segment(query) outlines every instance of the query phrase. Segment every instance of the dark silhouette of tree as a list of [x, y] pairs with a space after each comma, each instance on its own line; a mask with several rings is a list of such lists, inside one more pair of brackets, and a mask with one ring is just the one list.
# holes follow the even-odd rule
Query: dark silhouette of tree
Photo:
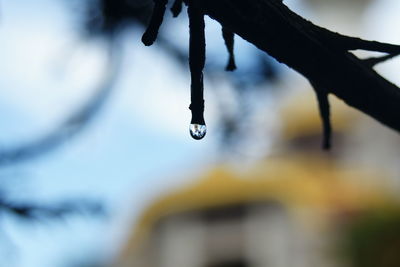
[[[203, 18], [206, 14], [220, 23], [224, 30], [224, 36], [230, 55], [230, 60], [227, 69], [233, 69], [233, 33], [237, 34], [257, 47], [272, 56], [278, 61], [287, 65], [303, 75], [309, 80], [316, 92], [323, 124], [324, 132], [323, 148], [329, 149], [330, 145], [331, 128], [328, 95], [332, 93], [349, 104], [395, 130], [400, 131], [400, 89], [385, 79], [373, 70], [373, 66], [400, 54], [400, 46], [396, 45], [364, 40], [359, 38], [345, 36], [315, 25], [292, 11], [280, 0], [255, 0], [251, 1], [231, 0], [214, 1], [210, 0], [176, 0], [173, 5], [173, 13], [176, 17], [181, 9], [176, 7], [185, 3], [188, 7], [191, 32], [190, 51], [196, 51], [190, 53], [191, 66], [192, 80], [192, 105], [197, 108], [192, 109], [192, 122], [203, 124], [202, 113], [204, 109], [202, 94], [202, 77], [201, 72], [204, 64], [195, 62], [203, 62], [205, 44], [202, 36], [204, 35]], [[142, 40], [145, 45], [151, 45], [156, 39], [158, 31], [163, 19], [166, 8], [167, 0], [155, 0], [152, 18]], [[363, 60], [354, 55], [349, 51], [357, 49], [387, 53], [387, 55]]]

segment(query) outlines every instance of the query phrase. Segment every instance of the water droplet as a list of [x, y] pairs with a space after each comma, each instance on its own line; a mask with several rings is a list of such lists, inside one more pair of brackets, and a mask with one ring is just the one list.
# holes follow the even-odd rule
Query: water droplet
[[207, 130], [206, 125], [200, 124], [190, 124], [190, 128], [189, 128], [191, 136], [195, 139], [198, 140], [202, 139], [206, 134]]

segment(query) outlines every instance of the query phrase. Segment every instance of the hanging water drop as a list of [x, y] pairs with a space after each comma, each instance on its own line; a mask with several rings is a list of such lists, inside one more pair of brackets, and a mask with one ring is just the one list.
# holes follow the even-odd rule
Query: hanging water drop
[[199, 140], [203, 138], [206, 134], [207, 130], [206, 125], [202, 124], [190, 124], [189, 130], [192, 137], [193, 138], [196, 140]]

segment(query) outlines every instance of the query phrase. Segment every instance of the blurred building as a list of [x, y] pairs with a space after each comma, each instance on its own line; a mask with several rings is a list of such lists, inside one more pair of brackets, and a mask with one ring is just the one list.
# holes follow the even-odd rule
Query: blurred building
[[294, 97], [286, 102], [282, 115], [284, 123], [281, 141], [277, 146], [275, 154], [245, 171], [237, 166], [221, 166], [208, 171], [194, 183], [159, 198], [144, 211], [115, 266], [166, 267], [178, 266], [193, 267], [290, 267], [379, 266], [383, 267], [400, 266], [400, 220], [400, 202], [383, 186], [378, 185], [377, 178], [384, 177], [383, 173], [372, 173], [353, 166], [349, 168], [342, 166], [339, 159], [346, 151], [346, 134], [353, 126], [357, 116], [348, 114], [348, 109], [335, 102], [334, 123], [336, 131], [334, 137], [334, 152], [321, 151], [321, 128], [316, 106], [308, 95]]

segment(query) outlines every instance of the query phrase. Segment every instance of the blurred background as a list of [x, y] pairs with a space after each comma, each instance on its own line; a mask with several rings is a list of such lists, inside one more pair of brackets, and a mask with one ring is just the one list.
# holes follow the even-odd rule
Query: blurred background
[[[400, 164], [400, 138], [397, 134], [331, 96], [334, 133], [332, 151], [321, 150], [322, 128], [313, 91], [305, 79], [238, 37], [235, 43], [238, 70], [232, 74], [224, 71], [228, 56], [222, 39], [220, 25], [206, 18], [207, 58], [205, 73], [205, 90], [207, 135], [202, 141], [194, 141], [189, 134], [190, 77], [187, 63], [188, 39], [187, 17], [184, 11], [176, 20], [167, 12], [157, 43], [148, 49], [139, 41], [151, 13], [152, 0], [1, 0], [0, 5], [0, 201], [0, 266], [34, 267], [177, 266], [195, 267], [381, 266], [400, 266]], [[399, 0], [286, 0], [288, 6], [314, 23], [345, 34], [400, 44]], [[379, 74], [400, 85], [400, 59], [394, 59], [377, 67]], [[359, 57], [367, 57], [367, 53], [355, 52]]]

